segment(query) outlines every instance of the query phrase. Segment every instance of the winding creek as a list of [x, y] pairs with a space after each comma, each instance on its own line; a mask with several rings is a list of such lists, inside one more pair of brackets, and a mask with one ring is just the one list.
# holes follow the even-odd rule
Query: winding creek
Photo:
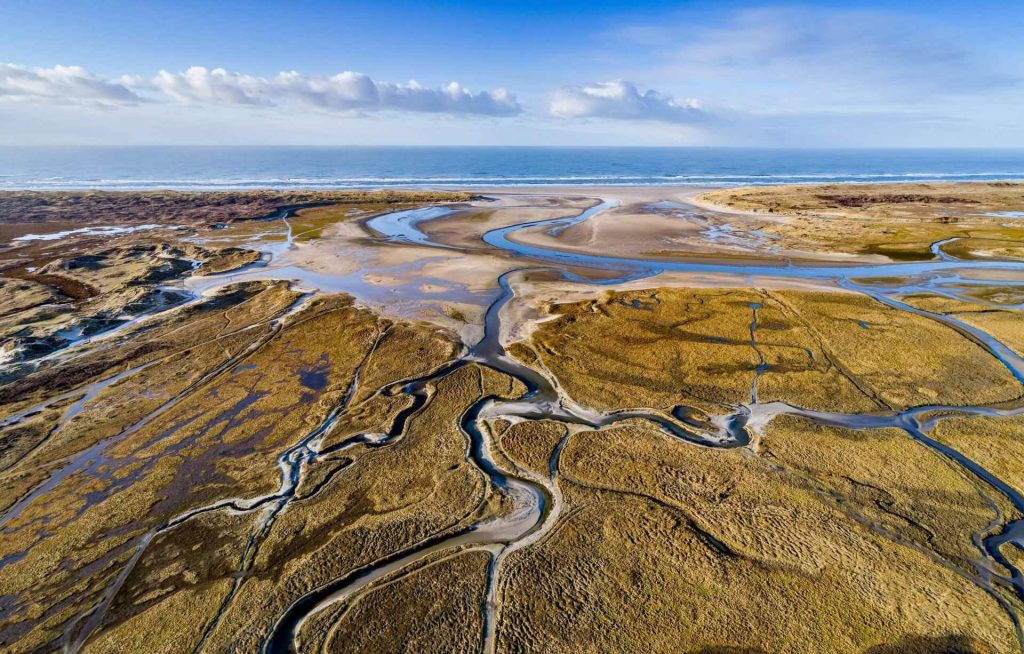
[[[916, 279], [915, 285], [941, 289], [944, 275], [955, 284], [965, 282], [958, 274], [969, 270], [1022, 271], [1024, 264], [1008, 261], [961, 261], [942, 251], [943, 242], [932, 245], [936, 261], [864, 265], [739, 265], [621, 258], [545, 248], [517, 241], [514, 234], [525, 229], [543, 229], [553, 236], [619, 204], [606, 199], [574, 216], [519, 223], [484, 233], [483, 241], [520, 259], [535, 261], [537, 265], [508, 271], [498, 279], [502, 293], [486, 312], [484, 336], [462, 361], [474, 361], [520, 380], [528, 390], [522, 397], [511, 401], [485, 397], [464, 414], [461, 427], [471, 442], [470, 456], [494, 486], [515, 499], [520, 508], [508, 517], [487, 520], [455, 534], [431, 539], [412, 549], [366, 567], [300, 598], [289, 607], [265, 642], [264, 653], [294, 652], [304, 624], [309, 618], [337, 603], [354, 600], [374, 581], [399, 574], [440, 551], [481, 547], [492, 554], [484, 616], [483, 652], [493, 652], [499, 602], [496, 593], [504, 555], [517, 548], [528, 546], [554, 524], [560, 511], [560, 494], [555, 477], [558, 456], [567, 439], [563, 439], [551, 456], [551, 478], [542, 479], [519, 470], [507, 471], [495, 465], [481, 418], [557, 420], [583, 429], [599, 429], [626, 419], [647, 419], [674, 437], [708, 447], [735, 447], [750, 444], [750, 429], [762, 430], [775, 415], [795, 415], [819, 424], [858, 430], [896, 428], [975, 475], [1024, 514], [1024, 497], [974, 461], [926, 435], [936, 422], [950, 415], [1006, 416], [1024, 414], [1024, 406], [1005, 408], [950, 406], [922, 406], [895, 413], [849, 414], [814, 412], [784, 403], [758, 403], [756, 378], [768, 368], [756, 342], [758, 304], [751, 304], [750, 342], [760, 360], [748, 404], [704, 427], [682, 420], [690, 411], [680, 405], [671, 417], [639, 409], [603, 414], [579, 406], [561, 390], [553, 380], [507, 355], [500, 340], [502, 310], [515, 296], [513, 277], [536, 271], [555, 272], [570, 282], [587, 281], [571, 269], [587, 269], [616, 275], [588, 283], [610, 285], [646, 278], [666, 271], [724, 273], [746, 277], [785, 277], [831, 281], [844, 288], [864, 293], [889, 306], [940, 321], [982, 346], [1019, 380], [1024, 383], [1024, 359], [986, 333], [955, 318], [914, 308], [893, 297], [906, 290], [869, 285], [864, 278], [897, 277]], [[991, 580], [1008, 587], [1024, 601], [1024, 577], [999, 550], [1005, 543], [1024, 544], [1024, 519], [1019, 519], [980, 537], [980, 547], [991, 568], [959, 572], [983, 587], [1006, 608], [1022, 641], [1021, 627], [1014, 612], [990, 585]], [[382, 219], [369, 220], [369, 226], [389, 239], [439, 247], [417, 228], [418, 220]], [[991, 572], [997, 565], [1009, 571], [1008, 577]], [[435, 374], [434, 382], [459, 364]], [[950, 290], [945, 295], [960, 298], [960, 294]]]
[[[608, 286], [649, 278], [664, 272], [713, 273], [748, 279], [763, 277], [817, 280], [862, 293], [890, 307], [943, 323], [978, 344], [1024, 384], [1024, 359], [990, 335], [951, 316], [912, 307], [898, 298], [912, 288], [963, 300], [963, 286], [972, 284], [971, 273], [1024, 273], [1024, 262], [957, 259], [942, 249], [949, 240], [932, 244], [935, 260], [871, 265], [753, 264], [625, 258], [529, 245], [515, 237], [522, 230], [541, 229], [554, 236], [619, 205], [615, 200], [602, 200], [578, 214], [505, 226], [485, 232], [482, 240], [520, 264], [498, 277], [499, 295], [486, 309], [482, 338], [455, 360], [424, 377], [393, 382], [373, 392], [404, 393], [412, 398], [411, 406], [400, 413], [388, 434], [359, 434], [325, 451], [321, 442], [345, 412], [360, 382], [361, 363], [343, 398], [315, 428], [301, 435], [276, 457], [280, 475], [278, 489], [258, 497], [224, 499], [178, 516], [136, 541], [129, 562], [96, 609], [69, 628], [64, 650], [77, 652], [97, 627], [128, 574], [153, 538], [207, 512], [260, 513], [237, 568], [234, 585], [196, 648], [197, 652], [218, 623], [244, 579], [262, 540], [282, 511], [287, 511], [307, 470], [356, 443], [386, 448], [400, 441], [409, 423], [431, 400], [434, 385], [452, 372], [475, 362], [518, 380], [528, 390], [519, 398], [483, 397], [465, 410], [460, 420], [468, 457], [513, 507], [507, 513], [462, 525], [355, 570], [294, 600], [265, 635], [261, 651], [272, 654], [296, 651], [309, 620], [332, 607], [353, 602], [379, 582], [409, 574], [432, 557], [473, 549], [490, 554], [481, 648], [493, 653], [501, 603], [498, 591], [507, 554], [536, 542], [556, 524], [562, 508], [557, 466], [562, 449], [575, 432], [605, 428], [625, 420], [646, 420], [673, 437], [704, 447], [745, 447], [775, 416], [794, 415], [818, 424], [861, 430], [897, 428], [978, 479], [1024, 514], [1024, 496], [971, 459], [930, 437], [929, 430], [948, 416], [1007, 416], [1024, 414], [1024, 406], [920, 406], [905, 410], [854, 414], [818, 412], [779, 402], [758, 402], [758, 376], [769, 368], [757, 342], [759, 304], [751, 304], [750, 343], [760, 361], [750, 391], [750, 401], [706, 424], [690, 419], [691, 408], [679, 405], [669, 416], [641, 407], [601, 413], [576, 403], [553, 378], [507, 355], [501, 336], [506, 307], [516, 300], [516, 283], [531, 274], [542, 272], [572, 282]], [[486, 421], [498, 418], [513, 420], [557, 420], [569, 430], [550, 455], [548, 477], [513, 468], [495, 458]], [[1023, 642], [1016, 614], [993, 588], [1002, 585], [1024, 602], [1024, 577], [1001, 550], [1005, 545], [1024, 547], [1024, 519], [1016, 519], [976, 536], [983, 564], [974, 570], [956, 569], [991, 594], [1007, 610]], [[418, 226], [451, 214], [448, 207], [430, 207], [380, 215], [365, 222], [386, 241], [451, 252], [453, 247], [434, 241]], [[280, 249], [248, 270], [198, 279], [190, 287], [195, 296], [240, 279], [259, 277], [297, 278], [304, 286], [358, 293], [360, 288], [305, 271], [272, 267]], [[174, 398], [135, 425], [83, 452], [0, 516], [1, 527], [68, 475], [98, 463], [111, 443], [146, 424], [178, 400]], [[103, 388], [146, 366], [141, 366], [73, 393], [81, 396], [62, 416], [62, 425]], [[904, 278], [906, 283], [893, 287], [871, 281], [880, 278]], [[243, 359], [238, 355], [210, 375], [224, 374]], [[271, 217], [286, 223], [294, 208]]]

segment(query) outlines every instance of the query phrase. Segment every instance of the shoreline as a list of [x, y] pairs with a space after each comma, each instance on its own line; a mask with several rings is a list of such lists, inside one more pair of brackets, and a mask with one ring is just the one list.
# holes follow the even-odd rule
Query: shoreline
[[[920, 274], [976, 273], [994, 267], [1016, 280], [1020, 253], [973, 237], [1002, 230], [1020, 241], [1024, 220], [1010, 230], [991, 217], [961, 224], [934, 224], [931, 214], [941, 208], [925, 202], [907, 224], [846, 217], [842, 220], [753, 211], [700, 200], [704, 194], [722, 192], [710, 187], [606, 186], [561, 186], [544, 193], [532, 187], [482, 189], [479, 193], [335, 193], [335, 204], [288, 212], [287, 207], [218, 225], [211, 216], [199, 221], [182, 220], [119, 242], [155, 243], [169, 236], [165, 229], [178, 229], [173, 238], [211, 248], [230, 247], [263, 251], [262, 262], [191, 282], [203, 288], [228, 282], [285, 279], [302, 289], [350, 293], [365, 305], [392, 317], [424, 319], [462, 333], [463, 341], [473, 341], [480, 313], [493, 297], [497, 277], [524, 264], [537, 268], [555, 265], [588, 279], [590, 269], [605, 271], [589, 281], [606, 290], [661, 286], [730, 286], [838, 288], [834, 280], [851, 275]], [[11, 263], [34, 269], [60, 255], [53, 247], [79, 249], [73, 242], [39, 239], [33, 248], [13, 242], [4, 252]], [[382, 231], [370, 223], [383, 213], [416, 214], [422, 206], [446, 204], [455, 210], [431, 217], [399, 219]], [[79, 222], [0, 223], [0, 238], [17, 231], [66, 230]], [[985, 193], [1006, 190], [986, 182], [919, 187], [955, 200], [953, 189]], [[184, 201], [201, 215], [218, 205], [204, 203], [202, 198], [231, 199], [235, 194], [167, 193], [166, 197]], [[116, 192], [84, 195], [134, 207], [134, 199], [148, 194]], [[909, 246], [894, 250], [886, 233], [893, 225], [912, 236]], [[538, 282], [536, 289], [580, 291], [577, 281]], [[840, 185], [812, 186], [784, 186], [791, 193], [851, 187]], [[622, 268], [644, 273], [642, 282], [611, 271]], [[288, 194], [236, 194], [245, 197], [292, 199]], [[497, 247], [487, 237], [488, 233], [509, 231]], [[369, 197], [389, 199], [371, 206], [352, 201]], [[875, 185], [880, 190], [897, 188], [898, 199], [903, 199], [905, 186]], [[1023, 184], [1011, 188], [1024, 205]], [[150, 218], [143, 203], [137, 219]], [[749, 187], [734, 192], [762, 192], [761, 188]], [[605, 207], [580, 220], [602, 203]], [[100, 224], [111, 221], [100, 214]], [[65, 200], [76, 196], [60, 193]]]
[[301, 198], [311, 201], [341, 200], [355, 196], [377, 197], [419, 195], [423, 196], [458, 194], [464, 196], [478, 196], [482, 194], [541, 195], [586, 195], [630, 191], [649, 194], [663, 194], [667, 192], [695, 195], [704, 192], [750, 189], [766, 190], [784, 188], [791, 189], [844, 186], [857, 187], [926, 185], [943, 187], [997, 185], [1024, 185], [1024, 176], [975, 179], [956, 179], [944, 178], [865, 180], [841, 178], [827, 178], [811, 181], [781, 181], [774, 183], [739, 182], [735, 183], [717, 183], [705, 181], [652, 183], [630, 181], [573, 183], [561, 181], [546, 183], [467, 183], [425, 182], [421, 184], [348, 186], [329, 187], [313, 185], [277, 186], [273, 184], [205, 187], [201, 186], [88, 186], [55, 188], [38, 186], [0, 187], [0, 200], [22, 195], [34, 195], [42, 197], [81, 196], [178, 196], [270, 198], [276, 196]]
[[142, 180], [102, 185], [89, 184], [62, 186], [33, 183], [15, 186], [0, 186], [0, 195], [19, 193], [53, 193], [57, 194], [118, 193], [158, 194], [163, 193], [201, 194], [210, 193], [236, 194], [263, 193], [298, 194], [393, 193], [429, 193], [461, 192], [466, 193], [543, 191], [547, 193], [564, 191], [568, 189], [614, 189], [633, 188], [698, 190], [719, 190], [805, 186], [842, 185], [985, 184], [1024, 184], [1024, 174], [1005, 174], [965, 173], [932, 176], [909, 174], [849, 175], [789, 175], [739, 176], [739, 181], [714, 181], [725, 176], [695, 175], [686, 182], [686, 176], [656, 181], [625, 178], [621, 179], [579, 176], [580, 182], [554, 178], [544, 181], [509, 180], [506, 184], [497, 179], [475, 181], [471, 178], [454, 180], [425, 178], [421, 181], [409, 181], [405, 178], [395, 178], [394, 183], [381, 179], [372, 184], [350, 183], [276, 183], [272, 180], [255, 180], [221, 184], [175, 184], [172, 180], [148, 182]]
[[[254, 614], [264, 623], [247, 649], [276, 651], [307, 644], [341, 600], [353, 604], [391, 584], [474, 549], [491, 557], [472, 615], [486, 615], [484, 638], [496, 643], [518, 600], [510, 593], [523, 553], [550, 544], [591, 503], [582, 486], [562, 494], [563, 474], [590, 474], [597, 497], [615, 499], [619, 491], [604, 484], [627, 465], [652, 488], [677, 488], [680, 479], [728, 473], [684, 496], [707, 516], [692, 533], [707, 535], [696, 555], [733, 563], [726, 543], [748, 525], [751, 505], [777, 516], [772, 492], [805, 512], [803, 523], [872, 538], [859, 520], [845, 520], [828, 496], [759, 463], [761, 453], [786, 455], [785, 438], [809, 449], [830, 429], [883, 435], [825, 440], [842, 473], [866, 456], [860, 470], [898, 473], [892, 492], [902, 492], [906, 468], [943, 492], [960, 489], [981, 509], [1024, 506], [1013, 467], [985, 458], [988, 436], [948, 446], [932, 428], [959, 420], [1020, 419], [1024, 359], [1019, 326], [1024, 296], [1000, 285], [1024, 286], [1024, 259], [977, 261], [982, 226], [939, 219], [964, 194], [940, 189], [942, 202], [900, 200], [889, 223], [854, 206], [831, 218], [722, 212], [693, 204], [693, 189], [565, 187], [447, 197], [449, 206], [411, 202], [317, 206], [214, 226], [207, 220], [106, 236], [98, 232], [20, 242], [0, 254], [26, 274], [4, 285], [12, 314], [7, 333], [23, 340], [9, 353], [8, 428], [44, 426], [12, 469], [29, 480], [10, 487], [4, 527], [30, 541], [7, 555], [13, 602], [29, 607], [43, 595], [84, 584], [103, 593], [99, 605], [76, 608], [58, 630], [75, 646], [118, 636], [109, 623], [140, 625], [123, 608], [157, 584], [179, 598], [190, 586], [168, 585], [163, 570], [185, 556], [204, 563], [212, 556], [186, 538], [237, 537], [238, 563], [208, 576], [230, 582], [229, 594], [209, 610], [207, 622], [244, 634], [225, 607], [265, 596], [235, 579], [283, 579], [277, 605]], [[983, 601], [1003, 643], [1010, 643], [1024, 584], [1002, 546], [1024, 530], [1024, 522], [1007, 508], [998, 534], [988, 513], [966, 527], [960, 509], [941, 518], [955, 530], [939, 541], [910, 527], [880, 560], [903, 577], [932, 583], [938, 597], [963, 597], [971, 580], [973, 617]], [[317, 543], [337, 542], [364, 513], [362, 497], [421, 512], [409, 489], [431, 498], [453, 478], [461, 503], [439, 502], [424, 530], [367, 558], [325, 557], [324, 577], [302, 577], [310, 561], [293, 542], [312, 524]], [[903, 548], [911, 536], [939, 553], [968, 548], [979, 561], [1011, 571], [1006, 588], [985, 578], [961, 580], [940, 566], [910, 569]], [[50, 551], [84, 551], [115, 562], [121, 546], [108, 534], [131, 519], [151, 521], [127, 542], [133, 553], [112, 585], [82, 566], [49, 566]], [[179, 288], [183, 302], [112, 326], [109, 316], [126, 316], [138, 291]], [[910, 262], [862, 247], [895, 228], [911, 235], [928, 260]], [[838, 557], [831, 546], [813, 561], [852, 561], [843, 576], [873, 573], [858, 552], [884, 552], [878, 539]], [[95, 296], [71, 302], [52, 288], [60, 278], [90, 284]], [[625, 449], [591, 474], [587, 467], [602, 458], [580, 448], [599, 440]], [[898, 428], [929, 448], [908, 459], [887, 435]], [[75, 453], [51, 473], [37, 463], [63, 453], [62, 431], [77, 437]], [[143, 470], [126, 484], [106, 483], [106, 466]], [[78, 545], [75, 530], [46, 528], [79, 520], [99, 526]], [[27, 638], [43, 638], [57, 621], [27, 621]], [[93, 437], [95, 421], [113, 417], [128, 427]], [[791, 257], [800, 243], [818, 243], [817, 263]], [[392, 544], [400, 523], [386, 511], [379, 532]], [[561, 425], [566, 430], [522, 441], [521, 430]], [[720, 521], [724, 489], [745, 501]], [[823, 263], [837, 251], [860, 258], [860, 267]], [[827, 590], [811, 600], [847, 606], [846, 597]], [[902, 600], [898, 590], [871, 594], [880, 605]], [[681, 476], [683, 456], [702, 467]], [[657, 253], [675, 253], [679, 262], [658, 263]], [[171, 599], [150, 609], [181, 612]], [[999, 496], [975, 498], [982, 482]], [[361, 530], [347, 550], [363, 553]], [[917, 507], [919, 495], [911, 492], [900, 506]], [[75, 514], [77, 497], [86, 497], [86, 514]], [[809, 560], [795, 548], [786, 564]], [[872, 501], [842, 486], [850, 501]], [[671, 518], [666, 533], [689, 527]], [[365, 477], [367, 492], [347, 493]], [[701, 263], [730, 252], [730, 262]], [[376, 493], [396, 487], [394, 501]], [[616, 510], [616, 523], [635, 513]], [[972, 477], [952, 476], [958, 464]]]

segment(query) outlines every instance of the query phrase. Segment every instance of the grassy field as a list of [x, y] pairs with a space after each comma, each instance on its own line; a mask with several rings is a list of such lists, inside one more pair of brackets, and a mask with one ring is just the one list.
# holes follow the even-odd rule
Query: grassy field
[[[244, 220], [286, 200], [320, 202], [320, 195], [245, 194], [233, 204], [211, 194], [193, 222], [123, 235], [25, 242], [0, 251], [0, 410], [0, 650], [257, 652], [297, 605], [341, 593], [290, 627], [299, 652], [388, 651], [605, 652], [1015, 652], [1021, 649], [1014, 626], [1024, 607], [1008, 580], [1024, 561], [1024, 550], [1007, 542], [993, 558], [982, 543], [1022, 516], [1012, 500], [1024, 489], [1023, 418], [978, 413], [1020, 407], [1023, 385], [967, 328], [981, 329], [1024, 355], [1018, 287], [964, 283], [962, 300], [917, 291], [898, 297], [924, 316], [840, 289], [672, 287], [531, 295], [526, 278], [511, 305], [528, 322], [507, 353], [547, 377], [563, 396], [543, 406], [501, 358], [465, 358], [471, 342], [434, 323], [381, 315], [345, 293], [306, 293], [285, 280], [223, 280], [205, 295], [186, 295], [182, 280], [254, 265], [267, 245], [331, 239], [371, 215], [420, 202], [465, 200], [465, 195], [335, 195], [282, 221]], [[1021, 189], [989, 184], [984, 188], [870, 188], [722, 191], [736, 207], [772, 207], [780, 234], [807, 219], [806, 244], [872, 234], [854, 246], [904, 248], [877, 231], [880, 220], [907, 230], [906, 252], [929, 247], [929, 239], [958, 229], [957, 256], [983, 256], [982, 231], [1006, 229], [981, 214], [1013, 205]], [[65, 213], [124, 201], [124, 194], [80, 194], [40, 205], [34, 225], [57, 229]], [[168, 218], [190, 195], [155, 193], [120, 208]], [[941, 450], [946, 446], [1010, 487], [1002, 492]], [[649, 417], [675, 421], [695, 442], [683, 441]], [[878, 428], [841, 428], [851, 416], [875, 418]], [[727, 433], [748, 437], [719, 448], [713, 439]], [[390, 570], [364, 585], [358, 580], [377, 569]], [[955, 206], [964, 220], [937, 220]]]
[[1024, 184], [1016, 182], [991, 182], [985, 183], [917, 184], [865, 184], [799, 185], [719, 190], [703, 194], [700, 200], [765, 217], [766, 222], [759, 228], [780, 238], [786, 247], [808, 251], [883, 255], [894, 260], [926, 260], [932, 257], [930, 245], [938, 241], [953, 238], [962, 239], [951, 246], [951, 253], [968, 257], [1024, 257], [1024, 223], [999, 214], [1024, 210]]

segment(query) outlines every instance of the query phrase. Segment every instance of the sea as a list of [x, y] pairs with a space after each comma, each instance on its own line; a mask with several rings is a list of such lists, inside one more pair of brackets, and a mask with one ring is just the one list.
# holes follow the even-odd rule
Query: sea
[[138, 190], [167, 189], [196, 190], [417, 188], [456, 188], [563, 185], [624, 185], [737, 186], [791, 183], [1024, 180], [1024, 150], [926, 149], [773, 149], [727, 148], [554, 147], [153, 147], [0, 147], [0, 190], [27, 189], [60, 190], [93, 189]]

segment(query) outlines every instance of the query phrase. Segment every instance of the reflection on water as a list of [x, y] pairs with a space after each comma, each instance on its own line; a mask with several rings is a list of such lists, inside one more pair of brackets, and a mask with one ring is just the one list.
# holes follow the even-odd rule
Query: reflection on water
[[[488, 231], [481, 237], [484, 242], [517, 258], [546, 265], [589, 269], [602, 274], [601, 284], [610, 285], [646, 278], [665, 272], [730, 275], [745, 279], [759, 277], [836, 282], [851, 279], [898, 278], [900, 287], [888, 289], [886, 293], [929, 292], [964, 299], [964, 285], [993, 285], [992, 275], [1006, 277], [1002, 285], [1024, 285], [1024, 263], [1002, 260], [962, 261], [942, 251], [945, 240], [932, 245], [937, 260], [870, 264], [835, 264], [766, 259], [760, 263], [725, 261], [689, 261], [623, 257], [564, 250], [521, 242], [514, 237], [517, 232], [538, 227], [555, 236], [562, 231], [618, 206], [618, 200], [605, 199], [578, 214], [513, 224]], [[437, 306], [442, 302], [479, 304], [491, 301], [493, 294], [470, 291], [462, 284], [422, 273], [425, 266], [460, 256], [450, 247], [433, 240], [418, 227], [422, 223], [452, 215], [457, 210], [447, 206], [431, 206], [386, 213], [367, 220], [367, 226], [388, 241], [431, 247], [439, 254], [400, 264], [383, 263], [372, 249], [353, 247], [348, 251], [357, 264], [355, 271], [343, 273], [315, 271], [305, 266], [289, 263], [284, 255], [292, 245], [289, 227], [285, 242], [261, 245], [266, 251], [267, 260], [239, 272], [188, 279], [185, 287], [199, 294], [227, 283], [260, 279], [284, 279], [296, 281], [302, 288], [327, 292], [345, 292], [377, 306], [405, 306], [409, 314], [415, 314], [417, 305]], [[711, 224], [696, 207], [668, 200], [645, 205], [649, 209], [703, 219], [705, 238], [770, 253], [775, 252], [774, 235], [724, 224]], [[990, 279], [974, 279], [984, 272]], [[587, 281], [574, 274], [573, 281]]]
[[[289, 262], [286, 255], [294, 245], [286, 213], [277, 218], [285, 225], [284, 240], [266, 247], [264, 262], [230, 273], [188, 279], [184, 286], [198, 296], [230, 283], [261, 279], [289, 279], [308, 290], [349, 293], [367, 302], [392, 307], [399, 302], [416, 308], [445, 302], [487, 304], [483, 337], [465, 356], [420, 379], [402, 382], [400, 391], [414, 399], [388, 434], [359, 434], [346, 441], [384, 447], [400, 438], [415, 413], [430, 400], [426, 388], [470, 363], [478, 363], [517, 379], [528, 390], [514, 401], [484, 396], [465, 410], [458, 424], [468, 440], [467, 457], [504, 494], [512, 509], [500, 517], [485, 517], [453, 533], [432, 535], [408, 549], [356, 570], [292, 601], [267, 637], [264, 652], [288, 651], [307, 618], [392, 573], [401, 571], [442, 549], [477, 547], [492, 553], [485, 617], [485, 648], [493, 646], [494, 594], [504, 554], [543, 535], [560, 511], [561, 495], [555, 478], [558, 447], [552, 454], [550, 479], [538, 479], [504, 469], [492, 457], [489, 431], [480, 426], [488, 418], [556, 420], [577, 429], [596, 429], [627, 420], [645, 420], [674, 437], [704, 447], [744, 447], [777, 415], [793, 415], [819, 424], [854, 429], [896, 428], [962, 467], [1024, 513], [1024, 497], [981, 465], [927, 435], [936, 422], [948, 416], [1002, 416], [1024, 414], [1022, 407], [926, 406], [897, 411], [850, 414], [811, 411], [781, 402], [758, 402], [757, 378], [770, 368], [757, 340], [760, 303], [750, 303], [749, 344], [758, 359], [748, 401], [702, 423], [691, 407], [677, 406], [670, 415], [640, 407], [604, 413], [577, 404], [552, 377], [508, 355], [501, 340], [503, 310], [515, 297], [512, 281], [527, 273], [543, 271], [565, 281], [607, 285], [646, 278], [663, 272], [714, 273], [745, 279], [757, 277], [803, 279], [831, 282], [847, 290], [863, 293], [895, 309], [939, 321], [976, 342], [1024, 383], [1024, 359], [989, 334], [954, 317], [909, 306], [899, 296], [923, 291], [960, 299], [977, 286], [1023, 286], [1024, 263], [1013, 261], [961, 261], [943, 251], [941, 242], [932, 245], [933, 261], [861, 265], [669, 261], [567, 251], [519, 242], [514, 235], [524, 229], [543, 229], [552, 237], [620, 204], [614, 200], [603, 200], [578, 214], [516, 224], [489, 230], [482, 241], [523, 262], [523, 266], [500, 274], [495, 293], [473, 293], [464, 285], [424, 274], [425, 267], [461, 256], [457, 250], [431, 240], [418, 225], [453, 214], [451, 207], [428, 207], [393, 212], [369, 219], [366, 225], [387, 241], [437, 249], [409, 263], [384, 263], [376, 249], [350, 245], [352, 272], [330, 273]], [[199, 415], [175, 423], [133, 452], [116, 458], [107, 448], [151, 421], [164, 407], [134, 425], [80, 453], [0, 517], [0, 528], [17, 519], [24, 509], [74, 474], [103, 481], [107, 494], [134, 482], [154, 460], [138, 454], [161, 439], [171, 442], [158, 456], [178, 454], [213, 427], [227, 429], [255, 417], [250, 410], [261, 392], [251, 392], [195, 424], [195, 433], [174, 443], [170, 437], [199, 420]], [[278, 455], [279, 485], [273, 492], [249, 498], [230, 497], [180, 515], [160, 529], [172, 529], [202, 512], [226, 508], [238, 512], [268, 508], [258, 533], [265, 534], [277, 514], [289, 505], [305, 472], [331, 452], [319, 450], [322, 438], [346, 410], [360, 375], [358, 369], [351, 387], [323, 421]], [[1024, 520], [1014, 520], [977, 541], [986, 564], [1008, 570], [1010, 576], [992, 575], [974, 581], [994, 594], [992, 583], [1002, 583], [1024, 600], [1024, 578], [999, 548], [1005, 545], [1022, 546]], [[705, 221], [704, 237], [710, 241], [737, 240], [763, 249], [773, 235]], [[331, 365], [326, 356], [297, 371], [300, 384], [314, 397], [325, 389]], [[73, 418], [93, 396], [131, 371], [92, 386], [64, 413], [63, 422]], [[95, 615], [86, 622], [76, 643], [80, 645], [99, 622], [120, 585], [113, 585]], [[665, 201], [647, 205], [654, 210], [700, 212], [680, 203]], [[652, 310], [659, 299], [653, 294], [626, 304], [637, 311]], [[605, 275], [601, 280], [587, 280], [567, 268], [583, 268]], [[136, 561], [154, 532], [134, 544]], [[113, 476], [129, 463], [138, 464], [128, 475]], [[235, 375], [254, 371], [238, 366]], [[871, 329], [871, 323], [856, 321], [861, 328]], [[712, 342], [728, 342], [716, 337], [705, 337]], [[86, 497], [87, 506], [101, 497]], [[119, 578], [130, 573], [131, 561]]]
[[452, 214], [454, 209], [444, 206], [432, 206], [388, 213], [378, 216], [367, 221], [367, 226], [391, 240], [440, 247], [448, 247], [430, 241], [426, 234], [417, 229], [417, 224]]

